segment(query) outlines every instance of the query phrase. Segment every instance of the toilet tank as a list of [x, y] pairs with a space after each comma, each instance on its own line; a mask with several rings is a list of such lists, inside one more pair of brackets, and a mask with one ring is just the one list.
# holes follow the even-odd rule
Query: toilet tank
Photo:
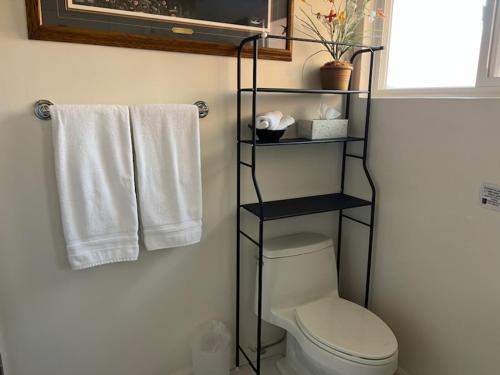
[[[272, 310], [292, 308], [328, 295], [334, 294], [338, 295], [337, 276], [334, 248], [332, 239], [321, 234], [313, 233], [301, 233], [264, 240], [263, 257], [263, 318], [270, 323], [274, 322]], [[257, 311], [257, 290], [256, 286], [255, 301], [255, 311]]]

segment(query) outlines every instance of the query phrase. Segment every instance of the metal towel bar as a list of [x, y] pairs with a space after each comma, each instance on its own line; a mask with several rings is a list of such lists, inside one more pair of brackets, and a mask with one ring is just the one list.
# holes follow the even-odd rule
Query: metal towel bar
[[[36, 117], [42, 120], [49, 120], [51, 119], [49, 107], [54, 104], [51, 101], [42, 99], [37, 101], [34, 105], [34, 112]], [[193, 104], [198, 107], [199, 117], [203, 118], [207, 116], [209, 112], [209, 108], [206, 102], [202, 101], [197, 101]]]

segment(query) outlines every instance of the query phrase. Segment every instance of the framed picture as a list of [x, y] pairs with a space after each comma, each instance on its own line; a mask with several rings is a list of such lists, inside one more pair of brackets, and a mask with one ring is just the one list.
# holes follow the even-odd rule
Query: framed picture
[[[229, 56], [236, 56], [237, 47], [243, 38], [263, 32], [277, 35], [292, 36], [293, 14], [293, 0], [26, 0], [29, 39], [105, 45], [135, 48]], [[267, 39], [264, 46], [259, 50], [259, 57], [267, 59], [290, 61], [292, 56], [292, 41], [273, 39]], [[247, 50], [244, 54], [250, 56], [251, 51]]]

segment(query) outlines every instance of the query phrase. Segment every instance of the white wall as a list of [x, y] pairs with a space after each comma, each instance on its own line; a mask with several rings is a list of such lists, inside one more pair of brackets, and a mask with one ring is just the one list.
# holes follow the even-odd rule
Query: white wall
[[394, 329], [400, 345], [400, 365], [410, 375], [486, 375], [498, 373], [500, 366], [498, 352], [500, 348], [500, 213], [479, 207], [479, 187], [482, 182], [500, 183], [500, 155], [498, 143], [500, 139], [500, 99], [376, 99], [374, 106], [370, 163], [379, 193], [375, 250], [373, 307]]
[[[234, 316], [235, 172], [235, 149], [236, 59], [230, 58], [27, 40], [24, 2], [19, 0], [0, 0], [0, 93], [0, 311], [5, 329], [9, 375], [100, 374], [131, 374], [171, 375], [190, 365], [189, 335], [199, 323], [214, 318], [224, 320], [232, 329]], [[50, 124], [33, 118], [32, 104], [41, 97], [60, 103], [191, 103], [201, 98], [209, 103], [211, 113], [201, 124], [204, 213], [204, 234], [201, 244], [187, 248], [150, 253], [142, 252], [138, 262], [108, 265], [85, 271], [72, 271], [67, 264], [61, 227], [53, 166]], [[266, 198], [330, 192], [338, 187], [337, 171], [334, 166], [318, 174], [315, 165], [328, 163], [332, 155], [338, 154], [339, 147], [320, 146], [313, 148], [279, 150], [279, 156], [269, 150], [262, 155], [263, 192]], [[308, 52], [295, 46], [295, 62], [263, 62], [262, 77], [271, 86], [301, 86], [301, 55]], [[311, 116], [318, 107], [317, 98], [279, 97], [262, 100], [260, 109], [266, 110], [278, 108], [297, 116]], [[330, 234], [335, 219], [331, 213], [308, 220], [308, 226]], [[298, 220], [271, 226], [265, 235], [294, 231], [303, 224]], [[252, 285], [252, 260], [246, 269], [248, 281]], [[251, 292], [245, 298], [250, 319]]]

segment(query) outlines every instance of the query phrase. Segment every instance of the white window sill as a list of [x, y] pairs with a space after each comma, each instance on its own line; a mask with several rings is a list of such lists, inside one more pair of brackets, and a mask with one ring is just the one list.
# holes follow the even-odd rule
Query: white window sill
[[412, 89], [386, 89], [374, 90], [372, 97], [376, 99], [410, 98], [421, 99], [437, 98], [444, 99], [463, 99], [500, 98], [500, 87], [480, 87], [476, 88], [472, 87], [467, 87], [465, 88], [434, 88]]

